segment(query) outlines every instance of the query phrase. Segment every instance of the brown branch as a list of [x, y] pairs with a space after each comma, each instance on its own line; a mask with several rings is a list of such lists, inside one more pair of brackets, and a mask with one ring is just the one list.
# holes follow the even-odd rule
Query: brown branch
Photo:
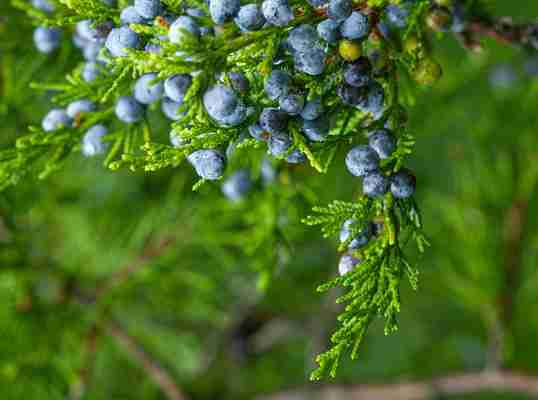
[[186, 396], [180, 389], [169, 372], [165, 369], [144, 350], [138, 342], [116, 323], [109, 323], [106, 328], [107, 333], [116, 340], [119, 346], [123, 348], [133, 360], [137, 362], [153, 381], [161, 390], [169, 400], [187, 400]]
[[416, 382], [404, 382], [384, 384], [362, 384], [346, 386], [313, 386], [307, 389], [285, 392], [261, 397], [257, 400], [292, 400], [301, 399], [324, 400], [336, 399], [357, 400], [377, 400], [381, 399], [402, 400], [425, 400], [430, 399], [434, 396], [452, 396], [469, 394], [481, 392], [495, 392], [518, 393], [533, 397], [538, 395], [538, 377], [529, 376], [506, 371], [504, 372], [494, 372], [472, 373], [436, 378], [430, 381]]
[[80, 400], [86, 392], [90, 381], [94, 366], [97, 348], [97, 340], [99, 333], [96, 325], [92, 325], [85, 338], [83, 345], [84, 349], [82, 365], [77, 374], [77, 381], [70, 387], [69, 400]]

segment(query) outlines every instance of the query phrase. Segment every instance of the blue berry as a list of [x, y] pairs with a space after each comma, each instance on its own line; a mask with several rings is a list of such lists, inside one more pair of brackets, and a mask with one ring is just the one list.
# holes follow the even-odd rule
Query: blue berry
[[291, 76], [286, 72], [279, 70], [273, 70], [267, 79], [266, 79], [264, 88], [266, 93], [271, 100], [276, 100], [283, 96], [287, 95], [289, 93], [291, 82]]
[[37, 27], [34, 31], [33, 37], [34, 43], [39, 52], [46, 54], [51, 53], [59, 47], [61, 39], [61, 31], [55, 28]]
[[185, 116], [186, 112], [180, 112], [179, 109], [182, 104], [174, 101], [166, 97], [162, 101], [161, 107], [162, 111], [168, 119], [175, 121], [179, 121]]
[[230, 81], [232, 88], [236, 91], [241, 93], [245, 93], [248, 92], [250, 85], [248, 80], [242, 72], [239, 72], [233, 71], [228, 73], [228, 77]]
[[148, 19], [152, 19], [158, 16], [163, 11], [162, 6], [160, 0], [134, 0], [134, 7], [140, 16]]
[[260, 141], [267, 141], [268, 139], [268, 133], [262, 129], [262, 127], [257, 123], [248, 127], [248, 131], [251, 137]]
[[140, 77], [137, 81], [134, 88], [134, 98], [140, 103], [148, 105], [154, 103], [158, 101], [162, 98], [163, 94], [163, 85], [162, 81], [157, 81], [157, 74], [153, 73], [149, 73], [151, 74], [146, 74]]
[[77, 117], [81, 113], [87, 113], [92, 112], [96, 110], [96, 104], [89, 100], [83, 99], [81, 100], [75, 101], [69, 104], [66, 110], [68, 116], [73, 119]]
[[347, 255], [347, 254], [342, 256], [339, 262], [338, 269], [340, 275], [343, 276], [354, 270], [361, 262], [361, 260], [350, 255]]
[[286, 159], [287, 162], [293, 164], [298, 164], [302, 163], [306, 161], [306, 157], [300, 150], [296, 149], [291, 152], [291, 153]]
[[96, 24], [91, 20], [81, 20], [76, 25], [76, 33], [82, 38], [90, 42], [102, 42], [106, 37], [109, 33], [113, 26], [111, 22], [107, 22]]
[[264, 16], [268, 23], [272, 25], [283, 27], [288, 25], [294, 18], [293, 12], [287, 0], [264, 0], [262, 4], [262, 12]]
[[48, 0], [32, 0], [32, 4], [35, 8], [47, 13], [50, 13], [55, 11], [55, 7], [53, 3], [52, 3]]
[[222, 191], [227, 198], [233, 202], [237, 202], [243, 199], [247, 193], [251, 190], [252, 186], [252, 181], [248, 170], [239, 170], [233, 174], [223, 182], [222, 187]]
[[363, 88], [356, 87], [345, 84], [337, 87], [337, 94], [344, 103], [351, 106], [357, 106], [366, 102], [367, 96]]
[[357, 108], [364, 112], [370, 112], [376, 120], [382, 117], [384, 109], [384, 89], [378, 82], [374, 81], [370, 81], [368, 85], [368, 91], [366, 99], [356, 106]]
[[346, 83], [352, 86], [357, 87], [362, 87], [367, 85], [370, 81], [371, 66], [370, 63], [366, 57], [361, 57], [353, 63], [348, 65], [344, 71], [344, 79]]
[[126, 26], [123, 27], [112, 29], [107, 38], [105, 44], [106, 47], [113, 56], [120, 57], [126, 56], [127, 54], [126, 50], [138, 48], [140, 44], [139, 35]]
[[235, 92], [230, 88], [221, 84], [217, 84], [208, 89], [204, 94], [203, 99], [204, 106], [207, 112], [212, 119], [221, 124], [234, 126], [240, 124], [246, 116], [246, 110], [238, 98]]
[[196, 38], [200, 37], [200, 30], [199, 26], [195, 20], [191, 17], [187, 16], [181, 16], [175, 20], [170, 27], [168, 35], [170, 42], [177, 44], [181, 44], [187, 36], [185, 33], [186, 32]]
[[347, 17], [340, 27], [340, 31], [343, 37], [353, 40], [356, 39], [361, 39], [367, 36], [369, 32], [370, 28], [369, 20], [367, 16], [359, 12], [352, 12], [348, 19]]
[[265, 23], [265, 19], [258, 5], [256, 4], [247, 4], [239, 9], [237, 16], [234, 20], [237, 26], [243, 31], [253, 31], [261, 29]]
[[328, 0], [307, 0], [307, 1], [312, 7], [317, 8], [324, 6], [326, 3], [327, 5]]
[[98, 78], [101, 74], [102, 70], [98, 63], [94, 62], [87, 62], [83, 67], [81, 74], [83, 80], [87, 82], [91, 82]]
[[86, 157], [90, 157], [102, 154], [106, 151], [107, 147], [107, 143], [102, 141], [103, 136], [105, 136], [108, 132], [107, 128], [102, 125], [95, 125], [88, 130], [83, 137], [82, 142], [82, 152]]
[[120, 17], [120, 21], [122, 25], [133, 24], [144, 24], [148, 22], [148, 20], [138, 13], [138, 12], [134, 6], [129, 6], [125, 8], [121, 11]]
[[186, 14], [192, 17], [196, 17], [200, 18], [201, 17], [205, 17], [206, 15], [204, 11], [198, 8], [189, 8], [186, 10]]
[[83, 55], [86, 61], [96, 61], [102, 48], [101, 44], [97, 42], [88, 42], [83, 48]]
[[288, 35], [287, 43], [292, 51], [301, 52], [305, 52], [310, 51], [314, 47], [318, 45], [318, 37], [316, 29], [312, 26], [307, 24], [303, 24], [290, 31]]
[[61, 109], [53, 109], [47, 113], [42, 122], [42, 127], [44, 131], [49, 132], [57, 130], [62, 128], [71, 126], [72, 120], [68, 115], [65, 110]]
[[305, 52], [296, 52], [294, 55], [294, 61], [296, 69], [309, 75], [317, 76], [323, 73], [325, 66], [326, 55], [324, 50], [319, 47], [315, 47]]
[[318, 118], [323, 114], [324, 110], [321, 100], [318, 96], [317, 98], [307, 102], [300, 115], [303, 119], [308, 120], [314, 120]]
[[376, 152], [380, 159], [386, 159], [392, 155], [396, 148], [396, 141], [392, 135], [388, 130], [384, 129], [379, 129], [369, 136], [369, 146]]
[[271, 134], [268, 143], [268, 149], [270, 154], [276, 157], [282, 156], [289, 151], [292, 145], [292, 138], [286, 133], [279, 132]]
[[368, 174], [364, 177], [363, 182], [363, 192], [366, 196], [371, 197], [379, 197], [384, 195], [388, 191], [389, 185], [389, 181], [386, 176], [381, 173], [377, 171]]
[[312, 141], [316, 141], [320, 142], [325, 140], [329, 133], [330, 127], [330, 123], [328, 117], [322, 116], [315, 120], [304, 120], [302, 129], [306, 137]]
[[416, 178], [410, 171], [402, 170], [397, 173], [391, 177], [390, 190], [394, 197], [402, 199], [410, 197], [414, 194], [416, 187]]
[[300, 114], [304, 107], [304, 96], [297, 94], [289, 94], [285, 96], [279, 98], [279, 105], [280, 109], [291, 115], [296, 115]]
[[363, 177], [377, 170], [379, 166], [379, 158], [376, 152], [371, 147], [364, 145], [360, 145], [351, 149], [346, 156], [345, 162], [348, 170], [352, 175], [356, 176]]
[[211, 180], [217, 180], [222, 176], [225, 166], [225, 159], [222, 153], [218, 151], [210, 149], [206, 149], [202, 150], [199, 150], [192, 153], [187, 157], [188, 161], [192, 164], [196, 172], [202, 179]]
[[191, 75], [187, 74], [177, 74], [166, 79], [164, 83], [164, 91], [167, 97], [176, 102], [182, 103], [186, 94], [192, 83], [192, 79]]
[[286, 134], [288, 125], [288, 117], [286, 113], [282, 111], [275, 108], [265, 108], [260, 115], [259, 119], [259, 123], [262, 129], [272, 135], [275, 134]]
[[317, 28], [317, 32], [320, 38], [324, 40], [329, 43], [335, 43], [339, 40], [340, 36], [340, 32], [339, 30], [340, 24], [336, 21], [330, 19], [326, 19], [318, 24]]
[[351, 15], [352, 11], [352, 4], [351, 0], [330, 0], [327, 12], [329, 17], [330, 18], [337, 21], [343, 21]]
[[187, 144], [188, 144], [188, 140], [186, 140], [175, 134], [174, 130], [171, 130], [169, 134], [170, 142], [174, 148], [180, 148]]
[[266, 158], [264, 158], [261, 163], [261, 166], [260, 171], [262, 180], [265, 185], [267, 185], [273, 182], [276, 178], [276, 171], [271, 162]]
[[144, 107], [132, 97], [128, 96], [124, 96], [119, 98], [116, 104], [115, 109], [115, 113], [118, 119], [123, 122], [130, 124], [140, 121], [144, 116]]
[[[350, 242], [347, 248], [356, 250], [366, 245], [370, 239], [372, 233], [371, 224], [366, 224], [359, 232]], [[341, 228], [339, 239], [342, 244], [346, 242], [351, 239], [352, 229], [355, 224], [356, 226], [356, 220], [352, 219], [347, 219], [344, 223]]]
[[209, 0], [209, 9], [212, 20], [218, 25], [222, 25], [227, 21], [235, 17], [238, 13], [241, 7], [240, 0]]
[[391, 24], [399, 28], [404, 28], [407, 23], [407, 19], [409, 12], [404, 8], [398, 5], [390, 4], [385, 8], [385, 12], [388, 20]]

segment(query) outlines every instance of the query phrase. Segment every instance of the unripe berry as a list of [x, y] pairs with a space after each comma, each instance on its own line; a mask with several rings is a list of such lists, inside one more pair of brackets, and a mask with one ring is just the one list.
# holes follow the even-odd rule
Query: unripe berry
[[449, 10], [443, 7], [436, 7], [430, 11], [426, 17], [426, 23], [432, 30], [437, 31], [447, 31], [451, 27], [452, 23], [452, 16]]
[[422, 58], [419, 62], [416, 68], [412, 73], [414, 80], [421, 85], [430, 86], [434, 85], [442, 76], [442, 70], [440, 64], [434, 60], [430, 58]]
[[358, 59], [362, 54], [362, 49], [361, 44], [353, 41], [347, 40], [341, 40], [339, 44], [339, 53], [342, 58], [347, 61], [352, 62]]
[[408, 37], [403, 41], [403, 48], [405, 52], [409, 53], [413, 53], [419, 49], [420, 45], [421, 45], [416, 35], [411, 35], [406, 36]]

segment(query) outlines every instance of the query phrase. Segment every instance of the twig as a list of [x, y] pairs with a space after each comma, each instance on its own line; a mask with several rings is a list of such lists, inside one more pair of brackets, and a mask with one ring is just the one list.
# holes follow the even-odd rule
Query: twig
[[426, 400], [436, 396], [451, 396], [462, 395], [486, 391], [518, 393], [530, 396], [538, 396], [538, 378], [506, 371], [502, 372], [495, 372], [471, 373], [437, 378], [430, 381], [416, 382], [404, 382], [384, 384], [366, 384], [362, 385], [313, 387], [308, 389], [286, 392], [261, 397], [257, 400], [296, 400], [300, 399], [319, 400], [339, 399], [354, 400], [377, 400], [381, 399], [402, 400]]
[[106, 327], [107, 333], [116, 340], [117, 343], [138, 363], [165, 395], [170, 400], [187, 400], [187, 398], [177, 385], [169, 372], [165, 369], [144, 350], [138, 342], [116, 323], [109, 323]]

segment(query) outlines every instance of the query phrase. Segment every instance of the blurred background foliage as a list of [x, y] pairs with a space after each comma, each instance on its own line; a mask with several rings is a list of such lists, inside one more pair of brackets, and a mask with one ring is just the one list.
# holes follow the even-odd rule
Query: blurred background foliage
[[[316, 285], [337, 272], [336, 242], [322, 239], [317, 231], [299, 223], [312, 205], [338, 198], [350, 201], [359, 189], [345, 170], [341, 153], [327, 175], [319, 175], [306, 166], [282, 168], [273, 184], [259, 188], [244, 202], [230, 205], [217, 186], [207, 185], [194, 194], [190, 189], [196, 178], [188, 167], [151, 174], [105, 171], [100, 160], [72, 158], [64, 169], [46, 181], [26, 181], [0, 195], [0, 390], [2, 399], [162, 399], [166, 397], [118, 336], [117, 329], [136, 341], [145, 354], [165, 368], [190, 399], [249, 399], [261, 394], [306, 385], [314, 355], [325, 348], [338, 309], [333, 297], [316, 294]], [[388, 382], [401, 379], [422, 379], [454, 372], [475, 371], [495, 364], [538, 375], [538, 287], [537, 258], [538, 98], [538, 61], [520, 50], [486, 41], [482, 53], [470, 54], [449, 35], [434, 38], [434, 54], [444, 67], [444, 78], [433, 90], [410, 88], [403, 93], [409, 106], [410, 127], [417, 136], [417, 151], [411, 165], [419, 178], [418, 197], [432, 246], [421, 261], [421, 284], [418, 293], [404, 288], [400, 332], [386, 338], [379, 323], [370, 330], [359, 362], [346, 361], [336, 381], [344, 383]], [[56, 58], [40, 56], [31, 45], [31, 23], [3, 0], [0, 4], [0, 144], [8, 146], [51, 107], [47, 96], [28, 89], [31, 81], [58, 81], [81, 57], [67, 40]], [[493, 14], [527, 21], [538, 14], [538, 3], [521, 0], [487, 2]], [[526, 397], [488, 393], [465, 399], [522, 399]]]

